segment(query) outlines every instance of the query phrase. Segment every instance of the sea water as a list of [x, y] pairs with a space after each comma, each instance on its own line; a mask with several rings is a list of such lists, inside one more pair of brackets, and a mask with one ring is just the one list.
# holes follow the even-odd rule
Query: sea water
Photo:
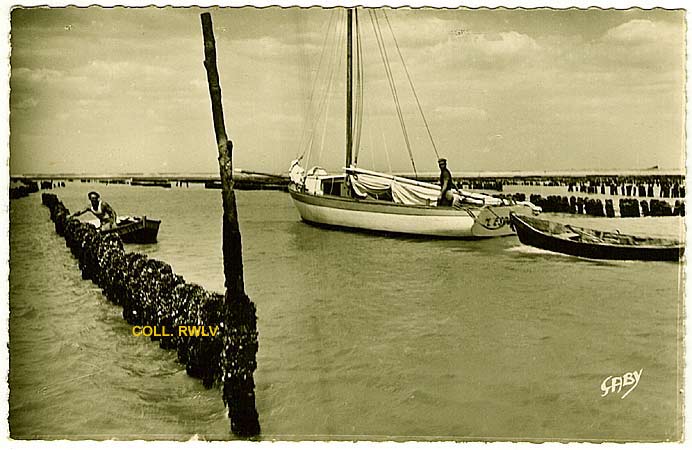
[[[592, 440], [655, 441], [680, 439], [682, 426], [682, 265], [668, 262], [613, 262], [585, 260], [522, 246], [516, 236], [475, 241], [398, 238], [318, 228], [301, 222], [288, 194], [281, 192], [236, 192], [243, 244], [246, 291], [257, 306], [260, 345], [255, 375], [256, 399], [264, 439], [295, 440]], [[133, 336], [118, 307], [109, 303], [93, 283], [82, 280], [76, 261], [55, 231], [38, 193], [10, 203], [10, 425], [12, 438], [71, 439], [233, 439], [219, 388], [206, 389], [176, 362], [174, 352], [162, 350], [147, 338]], [[169, 189], [74, 182], [54, 191], [72, 212], [87, 206], [86, 193], [95, 188], [120, 214], [147, 215], [162, 220], [158, 244], [126, 246], [126, 250], [142, 252], [171, 264], [177, 274], [210, 290], [223, 291], [220, 192], [196, 186]], [[557, 220], [632, 233], [678, 236], [684, 223], [678, 218], [604, 219], [550, 215]], [[606, 393], [612, 379], [641, 370], [637, 385]]]

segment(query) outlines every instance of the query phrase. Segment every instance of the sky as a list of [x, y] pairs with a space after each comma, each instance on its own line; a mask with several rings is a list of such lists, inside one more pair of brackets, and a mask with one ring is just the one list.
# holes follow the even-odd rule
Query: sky
[[[11, 14], [10, 99], [10, 173], [214, 173], [218, 170], [199, 14], [210, 10], [214, 24], [227, 134], [234, 143], [234, 167], [263, 172], [286, 172], [292, 159], [304, 154], [305, 164], [340, 170], [344, 163], [344, 10], [284, 8], [17, 8]], [[675, 170], [684, 169], [685, 79], [685, 15], [683, 10], [588, 10], [390, 9], [376, 12], [417, 170], [434, 172], [438, 154], [447, 158], [452, 171], [536, 171], [642, 169], [654, 166]], [[370, 11], [359, 11], [363, 53], [363, 115], [358, 166], [374, 170], [411, 171], [411, 163], [375, 37]], [[398, 45], [438, 151], [433, 150], [397, 51]]]

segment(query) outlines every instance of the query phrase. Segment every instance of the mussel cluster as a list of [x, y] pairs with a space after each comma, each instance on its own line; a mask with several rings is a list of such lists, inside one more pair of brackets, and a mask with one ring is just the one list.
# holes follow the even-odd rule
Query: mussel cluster
[[595, 216], [605, 216], [604, 205], [600, 199], [594, 199], [571, 196], [571, 197], [552, 195], [545, 198], [537, 194], [530, 194], [530, 201], [534, 204], [541, 207], [544, 212], [554, 212], [576, 214], [583, 214]]
[[647, 204], [646, 200], [637, 201], [636, 199], [620, 199], [620, 205], [621, 217], [630, 217], [651, 216], [655, 217], [668, 216], [685, 216], [685, 206], [684, 201], [676, 200], [674, 206], [671, 206], [666, 200], [651, 199]]
[[[179, 362], [185, 366], [188, 375], [201, 379], [205, 387], [209, 388], [217, 384], [223, 385], [223, 399], [228, 408], [233, 434], [246, 437], [259, 435], [260, 430], [255, 401], [253, 374], [256, 368], [256, 354], [258, 350], [258, 339], [255, 304], [245, 295], [231, 299], [221, 294], [210, 292], [198, 285], [185, 282], [182, 276], [176, 275], [168, 264], [139, 253], [127, 253], [120, 238], [114, 233], [103, 235], [93, 225], [69, 218], [70, 212], [55, 194], [42, 193], [42, 203], [49, 208], [56, 232], [65, 239], [66, 244], [78, 260], [83, 278], [91, 280], [100, 287], [108, 300], [123, 307], [123, 318], [132, 325], [149, 326], [167, 330], [167, 335], [150, 337], [159, 341], [160, 348], [176, 350]], [[181, 327], [197, 326], [216, 331], [205, 335], [189, 336], [175, 332]]]
[[[640, 217], [643, 213], [647, 212], [648, 213], [643, 215], [648, 215], [649, 210], [646, 201], [642, 200], [641, 205], [637, 199], [626, 199], [619, 199], [620, 217]], [[640, 214], [640, 206], [643, 208]]]

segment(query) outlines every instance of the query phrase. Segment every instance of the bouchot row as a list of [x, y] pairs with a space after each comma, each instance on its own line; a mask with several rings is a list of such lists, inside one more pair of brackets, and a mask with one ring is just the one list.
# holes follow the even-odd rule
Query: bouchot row
[[[74, 256], [78, 259], [83, 278], [90, 280], [103, 289], [103, 293], [109, 301], [122, 307], [123, 318], [132, 326], [149, 326], [169, 330], [169, 336], [151, 336], [151, 340], [158, 340], [161, 348], [176, 350], [178, 361], [185, 366], [188, 375], [201, 379], [204, 386], [223, 385], [223, 402], [228, 406], [232, 432], [240, 436], [257, 436], [260, 430], [255, 401], [253, 374], [257, 366], [256, 359], [258, 340], [256, 307], [247, 296], [226, 303], [223, 294], [210, 292], [198, 285], [185, 282], [183, 277], [175, 274], [170, 265], [140, 253], [126, 252], [119, 236], [114, 233], [102, 235], [95, 226], [69, 217], [70, 212], [55, 194], [42, 193], [42, 203], [49, 208], [56, 232], [63, 237]], [[191, 326], [215, 329], [215, 333], [201, 336], [178, 335], [175, 330]]]

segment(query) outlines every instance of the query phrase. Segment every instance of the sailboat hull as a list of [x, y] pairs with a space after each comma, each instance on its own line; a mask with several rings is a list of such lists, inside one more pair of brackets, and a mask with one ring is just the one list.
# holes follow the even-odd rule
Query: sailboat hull
[[316, 195], [300, 192], [292, 188], [289, 192], [303, 221], [324, 225], [371, 231], [402, 234], [454, 238], [471, 238], [504, 236], [515, 234], [510, 227], [509, 214], [515, 212], [531, 215], [530, 208], [522, 205], [502, 206], [489, 206], [471, 209], [462, 209], [401, 205], [380, 201], [361, 201], [329, 195]]

